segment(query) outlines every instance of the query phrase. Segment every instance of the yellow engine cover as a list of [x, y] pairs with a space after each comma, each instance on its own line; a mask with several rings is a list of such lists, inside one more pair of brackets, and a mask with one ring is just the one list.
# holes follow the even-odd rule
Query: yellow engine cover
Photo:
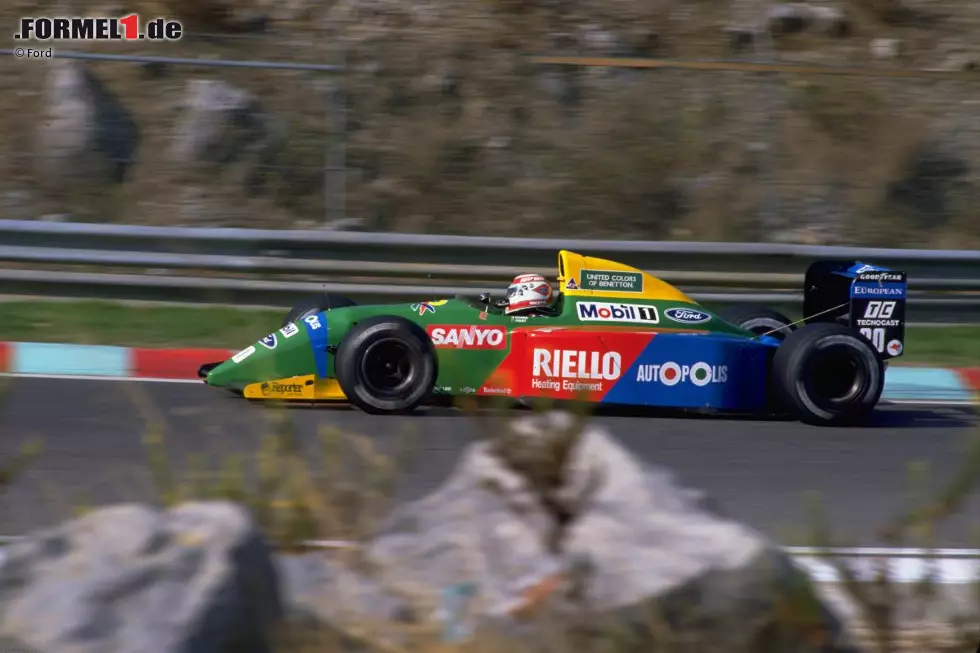
[[559, 289], [567, 296], [590, 297], [603, 297], [621, 299], [661, 300], [699, 305], [697, 302], [672, 285], [650, 274], [624, 264], [599, 258], [585, 256], [562, 249], [559, 253]]

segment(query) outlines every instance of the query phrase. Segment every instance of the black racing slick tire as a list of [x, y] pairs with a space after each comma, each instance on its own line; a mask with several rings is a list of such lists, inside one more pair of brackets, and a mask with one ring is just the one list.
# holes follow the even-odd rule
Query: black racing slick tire
[[302, 300], [294, 305], [286, 315], [281, 326], [284, 327], [291, 323], [302, 319], [311, 315], [315, 315], [322, 311], [328, 311], [332, 309], [352, 306], [356, 306], [356, 303], [346, 297], [324, 293]]
[[732, 306], [718, 312], [719, 317], [734, 325], [759, 335], [769, 335], [776, 339], [783, 340], [796, 328], [788, 317], [777, 311], [761, 306]]
[[335, 360], [336, 377], [349, 402], [368, 414], [407, 414], [414, 410], [433, 390], [438, 374], [437, 356], [431, 341], [421, 327], [403, 318], [395, 316], [379, 316], [364, 320], [354, 325], [339, 346]]
[[791, 332], [778, 348], [773, 359], [771, 375], [774, 393], [779, 404], [793, 416], [808, 424], [829, 426], [842, 425], [858, 425], [865, 421], [875, 409], [884, 388], [885, 371], [883, 363], [869, 342], [858, 334], [843, 326], [830, 323], [817, 323]]

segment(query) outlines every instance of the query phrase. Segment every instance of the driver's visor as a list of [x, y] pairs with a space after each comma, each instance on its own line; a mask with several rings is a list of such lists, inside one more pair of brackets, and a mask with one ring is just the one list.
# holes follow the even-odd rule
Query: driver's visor
[[506, 298], [510, 298], [514, 296], [519, 291], [521, 287], [520, 283], [515, 285], [512, 285], [508, 287], [506, 294]]

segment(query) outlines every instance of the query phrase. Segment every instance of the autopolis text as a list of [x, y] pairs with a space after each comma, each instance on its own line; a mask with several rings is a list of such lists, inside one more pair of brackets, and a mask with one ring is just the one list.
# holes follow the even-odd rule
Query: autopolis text
[[637, 381], [658, 383], [667, 386], [673, 386], [681, 383], [690, 382], [697, 386], [702, 387], [712, 383], [728, 383], [728, 367], [724, 365], [710, 365], [705, 362], [697, 362], [691, 365], [684, 365], [671, 361], [660, 364], [643, 364], [637, 366]]
[[20, 19], [20, 30], [14, 34], [14, 40], [56, 41], [108, 40], [141, 40], [176, 41], [182, 37], [182, 25], [178, 22], [159, 17], [147, 22], [144, 30], [140, 30], [140, 18], [136, 13], [121, 17], [25, 17]]

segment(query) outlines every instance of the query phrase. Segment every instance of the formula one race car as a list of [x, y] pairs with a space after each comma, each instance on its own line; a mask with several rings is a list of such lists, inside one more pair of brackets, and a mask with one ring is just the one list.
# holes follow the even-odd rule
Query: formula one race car
[[198, 373], [209, 385], [231, 389], [250, 399], [347, 402], [369, 413], [408, 413], [420, 405], [455, 396], [500, 397], [522, 402], [542, 398], [621, 405], [789, 415], [812, 424], [852, 424], [862, 421], [874, 410], [883, 390], [885, 361], [903, 353], [907, 274], [854, 261], [820, 261], [810, 266], [805, 277], [803, 319], [798, 323], [765, 307], [711, 312], [666, 282], [629, 266], [562, 250], [558, 256], [557, 299], [550, 313], [510, 317], [489, 294], [400, 304], [359, 306], [344, 298], [325, 295], [292, 308], [282, 327], [223, 362], [203, 365]]

